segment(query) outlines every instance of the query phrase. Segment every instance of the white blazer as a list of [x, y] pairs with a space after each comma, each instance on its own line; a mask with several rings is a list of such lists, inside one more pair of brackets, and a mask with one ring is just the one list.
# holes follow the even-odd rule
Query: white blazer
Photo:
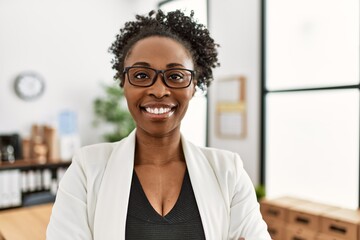
[[[72, 163], [61, 180], [47, 230], [47, 240], [120, 240], [125, 239], [125, 229], [129, 196], [134, 164], [135, 140], [135, 129], [127, 138], [115, 143], [104, 143], [83, 147], [74, 155]], [[182, 135], [181, 140], [188, 170], [207, 240], [221, 240], [246, 238], [244, 240], [267, 240], [271, 239], [267, 231], [267, 227], [261, 216], [253, 185], [245, 170], [238, 154], [222, 150], [198, 147], [186, 140]]]

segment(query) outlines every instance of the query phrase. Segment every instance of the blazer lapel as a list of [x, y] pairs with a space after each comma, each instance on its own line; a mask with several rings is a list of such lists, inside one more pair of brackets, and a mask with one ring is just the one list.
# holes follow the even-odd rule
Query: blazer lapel
[[[127, 138], [120, 142], [111, 155], [108, 161], [100, 188], [96, 207], [94, 229], [94, 240], [116, 240], [125, 239], [125, 229], [128, 203], [134, 164], [135, 138], [135, 129]], [[198, 147], [187, 141], [182, 137], [182, 144], [188, 170], [204, 229], [206, 239], [211, 240], [227, 239], [227, 230], [225, 226], [228, 226], [229, 217], [227, 213], [228, 209], [225, 204], [220, 187], [213, 169], [208, 159]]]
[[94, 228], [94, 240], [101, 240], [106, 239], [109, 240], [116, 240], [125, 239], [125, 228], [127, 213], [127, 209], [134, 163], [135, 139], [135, 135], [136, 129], [129, 136], [118, 144], [109, 158], [103, 177], [99, 192], [96, 209]]
[[209, 240], [213, 239], [217, 240], [222, 239], [227, 239], [227, 229], [229, 218], [227, 212], [229, 212], [227, 207], [226, 207], [224, 199], [214, 171], [209, 161], [202, 151], [198, 147], [187, 141], [182, 136], [182, 144], [187, 166], [191, 181], [197, 203], [202, 221], [206, 238]]

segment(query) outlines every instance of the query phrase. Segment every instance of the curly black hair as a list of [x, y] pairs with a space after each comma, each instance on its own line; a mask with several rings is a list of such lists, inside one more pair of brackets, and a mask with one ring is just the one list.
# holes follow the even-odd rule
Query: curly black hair
[[217, 56], [217, 48], [218, 46], [210, 36], [209, 32], [203, 24], [198, 23], [194, 18], [194, 11], [191, 11], [190, 16], [186, 16], [182, 11], [178, 10], [166, 13], [160, 10], [156, 11], [152, 10], [147, 16], [136, 15], [136, 21], [132, 21], [126, 22], [124, 28], [120, 29], [120, 34], [117, 35], [115, 40], [109, 49], [109, 52], [115, 55], [111, 63], [113, 64], [112, 68], [116, 71], [115, 80], [120, 80], [120, 86], [123, 87], [124, 83], [124, 77], [123, 72], [125, 59], [129, 51], [137, 41], [152, 36], [160, 36], [172, 38], [182, 44], [188, 50], [192, 57], [195, 67], [196, 72], [197, 86], [205, 90], [213, 79], [212, 69], [220, 65]]

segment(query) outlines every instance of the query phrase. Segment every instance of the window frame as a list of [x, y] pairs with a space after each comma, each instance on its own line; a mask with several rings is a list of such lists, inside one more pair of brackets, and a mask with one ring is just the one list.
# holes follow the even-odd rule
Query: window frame
[[[266, 27], [267, 19], [267, 0], [261, 0], [261, 6], [260, 37], [261, 38], [260, 45], [261, 50], [260, 52], [261, 56], [260, 77], [261, 82], [260, 85], [260, 137], [260, 184], [266, 187], [266, 152], [267, 148], [266, 143], [266, 125], [267, 121], [266, 117], [267, 111], [266, 106], [267, 104], [266, 99], [268, 94], [272, 93], [295, 92], [318, 91], [334, 90], [351, 89], [356, 89], [360, 92], [360, 78], [358, 84], [348, 85], [340, 85], [325, 87], [294, 88], [289, 89], [271, 90], [266, 89], [266, 73], [267, 67], [266, 58], [267, 42], [266, 35], [267, 31]], [[359, 163], [358, 176], [358, 207], [360, 207], [360, 165]], [[360, 162], [360, 145], [359, 147], [358, 161]], [[357, 20], [360, 22], [360, 16]], [[359, 107], [360, 109], [360, 103], [358, 103]], [[357, 53], [360, 55], [360, 52]], [[360, 135], [360, 131], [358, 134]], [[360, 127], [360, 121], [359, 124]]]

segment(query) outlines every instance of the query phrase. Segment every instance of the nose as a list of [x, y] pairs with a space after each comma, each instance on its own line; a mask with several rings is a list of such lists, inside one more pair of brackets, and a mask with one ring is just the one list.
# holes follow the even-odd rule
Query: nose
[[157, 98], [161, 98], [170, 94], [170, 90], [169, 89], [165, 84], [163, 80], [163, 75], [162, 73], [158, 73], [156, 77], [156, 79], [153, 85], [148, 88], [149, 95], [152, 95], [156, 97]]

